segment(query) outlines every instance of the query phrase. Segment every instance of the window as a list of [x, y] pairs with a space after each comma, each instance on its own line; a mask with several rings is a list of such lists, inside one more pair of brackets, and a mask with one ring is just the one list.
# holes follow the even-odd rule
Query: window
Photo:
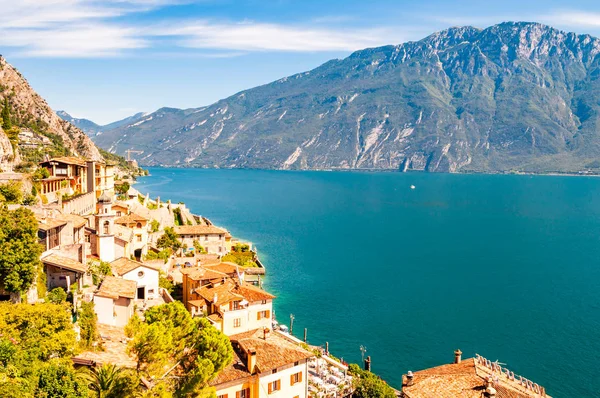
[[138, 275], [139, 278], [143, 278], [144, 276], [144, 271], [140, 270], [137, 275]]
[[268, 310], [264, 310], [266, 311], [259, 311], [257, 314], [257, 320], [260, 320], [266, 318], [270, 318], [270, 311]]
[[302, 382], [302, 372], [297, 372], [299, 373], [292, 374], [290, 377], [290, 385], [294, 386], [297, 382], [298, 383]]
[[236, 328], [241, 327], [241, 318], [235, 318], [233, 321], [233, 326]]
[[110, 224], [109, 221], [105, 221], [103, 227], [103, 233], [105, 234], [109, 234], [109, 228]]
[[238, 310], [239, 308], [239, 303], [241, 302], [237, 301], [235, 301], [230, 304], [232, 304], [231, 309], [232, 310]]
[[236, 392], [236, 398], [250, 398], [250, 388], [247, 388], [240, 391]]
[[116, 215], [120, 217], [121, 215], [122, 217], [122, 212], [121, 211], [117, 211], [116, 214]]
[[276, 374], [278, 370], [276, 369], [278, 368], [276, 368], [272, 370], [272, 374]]
[[274, 392], [279, 391], [281, 388], [281, 382], [279, 379], [268, 384], [268, 393], [270, 394]]
[[137, 234], [136, 236], [137, 242], [142, 242], [142, 236], [141, 234]]
[[138, 222], [136, 225], [136, 228], [140, 229], [141, 227], [142, 229], [142, 224]]
[[208, 241], [208, 235], [205, 235], [204, 238], [205, 241]]
[[148, 295], [153, 295], [154, 293], [154, 289], [148, 289]]
[[267, 304], [267, 300], [262, 300], [261, 304]]
[[220, 394], [222, 395], [218, 395], [217, 398], [228, 398], [228, 394]]

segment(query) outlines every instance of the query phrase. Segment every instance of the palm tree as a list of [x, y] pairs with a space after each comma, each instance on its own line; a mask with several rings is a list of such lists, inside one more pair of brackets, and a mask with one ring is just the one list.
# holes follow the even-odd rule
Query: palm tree
[[113, 364], [105, 364], [100, 367], [93, 370], [86, 370], [85, 375], [89, 388], [93, 393], [96, 398], [118, 398], [131, 396], [137, 388], [138, 383], [133, 372], [126, 369], [120, 368]]

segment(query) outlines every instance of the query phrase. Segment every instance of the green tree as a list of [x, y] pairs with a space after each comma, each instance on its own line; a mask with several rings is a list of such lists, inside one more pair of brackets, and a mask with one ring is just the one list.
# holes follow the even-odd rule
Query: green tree
[[40, 369], [38, 375], [38, 380], [35, 392], [35, 397], [46, 398], [88, 398], [88, 389], [85, 382], [74, 370], [71, 364], [67, 362], [56, 360], [52, 360], [45, 366]]
[[175, 380], [169, 388], [178, 396], [211, 396], [212, 390], [207, 384], [219, 372], [232, 361], [233, 351], [229, 339], [215, 328], [206, 319], [192, 318], [181, 302], [174, 302], [153, 307], [145, 312], [143, 321], [136, 317], [131, 319], [126, 328], [128, 335], [133, 338], [130, 344], [130, 351], [136, 355], [138, 362], [138, 370], [158, 383], [166, 378], [165, 369], [169, 369], [173, 372], [184, 376]]
[[0, 206], [0, 254], [0, 283], [5, 290], [12, 293], [23, 293], [32, 285], [40, 265], [39, 258], [42, 252], [42, 248], [38, 241], [38, 223], [32, 211], [23, 207], [12, 211]]
[[376, 375], [368, 371], [364, 371], [357, 364], [351, 364], [349, 367], [349, 371], [356, 376], [354, 379], [354, 386], [355, 390], [353, 396], [357, 398], [395, 398], [396, 395], [393, 389], [384, 381]]
[[111, 265], [107, 262], [101, 261], [99, 262], [91, 261], [88, 263], [90, 272], [92, 276], [93, 285], [97, 285], [101, 283], [106, 275], [113, 276]]
[[99, 398], [123, 398], [135, 396], [136, 390], [140, 382], [136, 375], [127, 369], [120, 368], [113, 364], [105, 364], [100, 367], [93, 370], [87, 370], [85, 374], [88, 382], [88, 387], [92, 392], [92, 396]]
[[175, 252], [181, 248], [183, 244], [179, 240], [177, 235], [172, 227], [167, 227], [164, 229], [164, 233], [157, 241], [157, 247], [161, 249], [166, 249], [168, 248]]
[[9, 130], [12, 128], [12, 124], [10, 114], [10, 107], [8, 101], [8, 97], [5, 97], [4, 102], [3, 108], [1, 113], [3, 126], [4, 130]]
[[160, 229], [160, 224], [156, 219], [152, 219], [150, 223], [151, 228], [151, 232], [153, 232], [154, 233], [159, 231]]
[[159, 287], [161, 287], [165, 289], [170, 293], [172, 293], [174, 289], [174, 284], [171, 280], [167, 278], [165, 274], [161, 271], [159, 275]]
[[80, 328], [80, 346], [86, 349], [90, 349], [98, 338], [97, 321], [97, 316], [94, 310], [94, 302], [82, 302], [78, 320]]
[[0, 197], [3, 197], [2, 201], [11, 204], [16, 204], [21, 203], [23, 195], [21, 182], [17, 181], [12, 181], [4, 184], [0, 184]]
[[126, 181], [122, 183], [117, 185], [116, 183], [115, 186], [115, 190], [118, 194], [122, 195], [126, 194], [129, 190], [130, 188], [130, 184]]
[[65, 302], [67, 298], [67, 294], [63, 288], [57, 287], [48, 292], [46, 297], [46, 301], [52, 303], [57, 304], [61, 304]]

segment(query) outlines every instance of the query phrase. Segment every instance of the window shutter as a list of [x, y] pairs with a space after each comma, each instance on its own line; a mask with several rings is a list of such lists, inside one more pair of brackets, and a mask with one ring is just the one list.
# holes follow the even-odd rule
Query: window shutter
[[294, 375], [291, 375], [290, 378], [290, 385], [292, 385], [293, 387], [294, 383]]
[[261, 318], [261, 312], [259, 312], [261, 311], [257, 312], [257, 320], [260, 320]]
[[236, 392], [236, 398], [241, 398], [241, 391], [237, 391], [239, 392]]
[[303, 372], [299, 372], [299, 382], [302, 382]]
[[270, 310], [267, 310], [266, 313], [266, 318], [270, 318]]
[[268, 392], [270, 395], [273, 391], [273, 383], [269, 383], [268, 386]]

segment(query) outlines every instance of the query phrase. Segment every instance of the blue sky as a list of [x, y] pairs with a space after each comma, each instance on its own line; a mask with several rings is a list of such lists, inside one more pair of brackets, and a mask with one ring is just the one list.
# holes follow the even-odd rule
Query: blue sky
[[63, 109], [75, 116], [88, 118], [102, 125], [140, 111], [153, 111], [163, 106], [184, 108], [203, 106], [247, 88], [266, 83], [291, 74], [311, 69], [332, 58], [343, 58], [358, 49], [420, 39], [435, 31], [458, 25], [485, 27], [507, 20], [542, 22], [566, 30], [600, 36], [600, 5], [599, 1], [506, 0], [499, 2], [483, 1], [393, 0], [301, 0], [0, 0], [0, 52], [24, 74], [34, 88], [56, 109]]

